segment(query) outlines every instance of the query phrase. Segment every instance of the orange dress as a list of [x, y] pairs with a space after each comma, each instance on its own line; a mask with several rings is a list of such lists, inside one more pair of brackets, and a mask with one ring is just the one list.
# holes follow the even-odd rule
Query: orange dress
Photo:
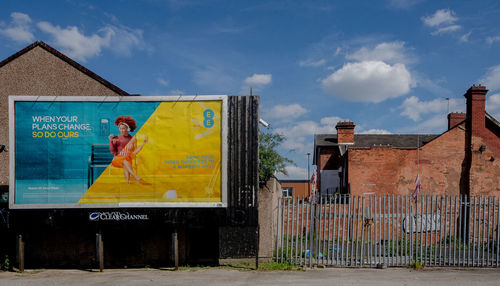
[[132, 136], [128, 135], [129, 136], [124, 136], [120, 134], [117, 138], [113, 139], [110, 143], [110, 152], [115, 155], [111, 163], [115, 167], [119, 168], [123, 168], [123, 163], [126, 159], [131, 165], [132, 163], [133, 153], [136, 148], [136, 140]]

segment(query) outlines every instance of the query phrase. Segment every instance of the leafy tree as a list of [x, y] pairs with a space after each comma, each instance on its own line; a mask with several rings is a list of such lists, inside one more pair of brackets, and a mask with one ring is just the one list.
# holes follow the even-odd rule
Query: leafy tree
[[286, 168], [286, 164], [295, 164], [293, 161], [283, 156], [278, 153], [277, 148], [285, 141], [286, 137], [283, 135], [277, 133], [273, 133], [272, 130], [268, 129], [268, 132], [260, 132], [259, 137], [259, 179], [261, 184], [265, 184], [275, 173], [280, 173], [286, 175], [288, 175]]

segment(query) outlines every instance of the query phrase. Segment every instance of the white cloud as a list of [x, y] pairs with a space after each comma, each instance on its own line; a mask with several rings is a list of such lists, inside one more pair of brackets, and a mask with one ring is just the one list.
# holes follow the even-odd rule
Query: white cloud
[[441, 9], [436, 11], [433, 15], [421, 18], [425, 25], [431, 27], [436, 27], [444, 25], [448, 25], [452, 24], [458, 20], [459, 19], [455, 16], [455, 12], [449, 9]]
[[500, 36], [496, 36], [492, 37], [487, 37], [486, 42], [491, 45], [492, 44], [495, 42], [500, 41]]
[[440, 98], [429, 101], [421, 101], [417, 96], [411, 96], [405, 100], [399, 108], [402, 109], [401, 115], [405, 116], [411, 119], [416, 122], [422, 120], [422, 115], [426, 114], [439, 113], [441, 117], [447, 117], [444, 115], [448, 110], [448, 103], [451, 111], [463, 111], [464, 105], [458, 99], [450, 98], [449, 101], [443, 98]]
[[380, 61], [365, 61], [356, 63], [348, 63], [336, 71], [326, 78], [322, 80], [322, 85], [325, 92], [350, 101], [373, 102], [377, 103], [390, 98], [396, 98], [409, 92], [414, 85], [411, 75], [404, 64], [398, 64], [390, 65]]
[[242, 85], [240, 90], [240, 94], [249, 94], [249, 91], [251, 87], [253, 91], [254, 92], [258, 92], [262, 90], [263, 88], [272, 83], [272, 75], [270, 74], [253, 74], [252, 76], [245, 78], [243, 85]]
[[318, 127], [317, 123], [313, 121], [302, 121], [295, 123], [293, 126], [284, 128], [276, 128], [276, 132], [284, 135], [288, 138], [297, 138], [299, 137], [313, 135]]
[[130, 56], [133, 49], [143, 49], [142, 31], [137, 29], [133, 29], [123, 26], [119, 26], [108, 25], [98, 30], [96, 34], [86, 35], [74, 26], [69, 26], [63, 29], [59, 26], [55, 26], [48, 22], [43, 21], [36, 24], [41, 31], [42, 31], [52, 36], [55, 45], [61, 48], [68, 56], [85, 62], [89, 58], [99, 55], [103, 48], [109, 48], [115, 53], [121, 55]]
[[323, 66], [326, 62], [326, 60], [325, 59], [321, 59], [316, 61], [314, 61], [310, 59], [306, 60], [304, 60], [299, 62], [299, 66], [304, 67], [318, 67]]
[[35, 38], [31, 26], [32, 19], [28, 15], [23, 13], [18, 12], [14, 12], [10, 14], [11, 18], [11, 21], [8, 26], [0, 30], [0, 34], [4, 35], [5, 37], [9, 38], [14, 41], [20, 43], [28, 43], [33, 42]]
[[170, 83], [170, 82], [162, 77], [157, 77], [156, 82], [157, 80], [158, 84], [163, 85], [161, 86], [168, 87]]
[[408, 63], [412, 61], [405, 53], [405, 43], [400, 41], [393, 42], [384, 42], [379, 44], [372, 49], [368, 49], [367, 47], [363, 47], [358, 50], [352, 54], [347, 55], [346, 58], [351, 60], [362, 61], [382, 61], [388, 63]]
[[437, 114], [423, 121], [418, 124], [405, 127], [398, 130], [398, 133], [409, 133], [430, 134], [439, 134], [447, 130], [448, 122], [447, 117], [442, 114]]
[[448, 121], [447, 117], [440, 114], [438, 114], [426, 120], [425, 120], [417, 126], [417, 129], [422, 133], [438, 133], [442, 132], [447, 129]]
[[184, 91], [177, 89], [176, 89], [169, 91], [169, 93], [167, 94], [172, 95], [184, 95], [185, 93]]
[[444, 27], [443, 27], [431, 33], [431, 35], [437, 35], [441, 34], [455, 31], [461, 28], [461, 26], [459, 25], [452, 25]]
[[465, 34], [460, 37], [460, 41], [463, 42], [468, 42], [469, 40], [469, 38], [471, 34], [471, 32], [469, 32]]
[[313, 121], [302, 121], [280, 128], [275, 129], [276, 132], [285, 136], [286, 140], [282, 146], [284, 149], [293, 150], [302, 153], [312, 152], [313, 146], [313, 138], [314, 134], [336, 134], [336, 130], [335, 127], [338, 121], [345, 121], [346, 119], [334, 116], [332, 117], [325, 117], [320, 119], [320, 123]]
[[272, 75], [270, 74], [254, 74], [250, 77], [247, 77], [244, 82], [248, 85], [251, 86], [262, 87], [267, 85], [271, 83], [272, 81]]
[[289, 105], [277, 105], [273, 107], [268, 109], [264, 109], [262, 117], [267, 120], [268, 119], [275, 119], [283, 121], [290, 121], [299, 117], [303, 115], [309, 111], [298, 104], [291, 104]]
[[[277, 177], [280, 179], [287, 179], [285, 178], [292, 179], [307, 179], [307, 168], [302, 168], [295, 166], [286, 166], [286, 171], [287, 169], [288, 176], [285, 176], [279, 173]], [[312, 175], [312, 171], [311, 170], [310, 175]]]
[[342, 48], [341, 47], [337, 47], [335, 51], [334, 56], [338, 56], [342, 51]]
[[133, 50], [136, 49], [141, 50], [145, 48], [143, 36], [143, 31], [139, 29], [133, 29], [122, 25], [116, 26], [111, 25], [110, 24], [100, 30], [105, 33], [109, 31], [112, 35], [109, 47], [111, 50], [120, 55], [127, 56], [131, 56]]
[[490, 90], [494, 91], [500, 89], [500, 65], [498, 65], [490, 68], [480, 81]]
[[364, 131], [358, 133], [361, 134], [392, 134], [391, 132], [384, 129], [371, 129]]
[[[346, 121], [346, 120], [339, 117], [333, 116], [331, 117], [325, 117], [320, 119], [320, 123], [322, 126], [326, 126], [325, 132], [318, 132], [321, 133], [328, 133], [328, 131], [335, 130], [335, 128], [334, 128], [339, 121]], [[333, 128], [330, 127], [334, 126], [333, 127]]]
[[[280, 128], [276, 128], [274, 132], [284, 135], [286, 139], [281, 146], [283, 149], [292, 150], [299, 154], [305, 154], [308, 152], [313, 152], [314, 142], [314, 134], [337, 134], [336, 125], [339, 121], [348, 121], [348, 119], [335, 116], [331, 117], [325, 117], [321, 118], [319, 123], [314, 121], [299, 121]], [[363, 126], [357, 125], [355, 129], [355, 134], [391, 134], [390, 131], [382, 129], [371, 129], [365, 130]]]
[[454, 23], [460, 19], [455, 16], [455, 12], [449, 9], [441, 9], [436, 11], [433, 15], [420, 18], [426, 26], [436, 29], [430, 35], [438, 35], [453, 32], [459, 30], [461, 26]]
[[77, 59], [85, 62], [88, 58], [99, 55], [103, 47], [109, 46], [112, 33], [110, 30], [106, 31], [101, 35], [94, 34], [90, 36], [86, 36], [80, 32], [78, 28], [74, 26], [70, 26], [64, 29], [58, 26], [55, 26], [48, 22], [39, 22], [37, 25], [42, 31], [51, 35], [56, 45], [62, 48], [63, 53], [66, 53], [69, 57]]
[[276, 128], [275, 131], [280, 134], [284, 135], [286, 138], [285, 142], [283, 142], [282, 147], [289, 150], [295, 150], [300, 153], [309, 152], [312, 150], [312, 142], [311, 137], [315, 134], [315, 130], [318, 128], [318, 124], [313, 121], [304, 121], [298, 122], [296, 124], [282, 128]]
[[494, 116], [497, 120], [500, 120], [500, 94], [495, 94], [487, 96], [486, 107], [487, 112]]
[[31, 17], [30, 19], [29, 15], [19, 12], [15, 12], [11, 13], [12, 22], [17, 24], [30, 23], [31, 21]]

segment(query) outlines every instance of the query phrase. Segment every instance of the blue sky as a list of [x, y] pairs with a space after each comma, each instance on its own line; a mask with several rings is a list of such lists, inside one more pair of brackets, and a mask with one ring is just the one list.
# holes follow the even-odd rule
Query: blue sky
[[375, 0], [371, 1], [159, 1], [4, 1], [0, 13], [0, 58], [5, 58], [37, 40], [42, 40], [129, 93], [146, 95], [211, 94], [248, 95], [250, 86], [261, 99], [261, 115], [274, 129], [287, 137], [281, 152], [295, 161], [297, 165], [288, 167], [290, 178], [306, 178], [308, 152], [313, 152], [313, 133], [335, 133], [335, 123], [340, 120], [354, 120], [357, 133], [440, 133], [446, 130], [446, 111], [465, 111], [464, 92], [473, 84], [485, 84], [490, 91], [487, 97], [487, 111], [500, 119], [500, 1]]

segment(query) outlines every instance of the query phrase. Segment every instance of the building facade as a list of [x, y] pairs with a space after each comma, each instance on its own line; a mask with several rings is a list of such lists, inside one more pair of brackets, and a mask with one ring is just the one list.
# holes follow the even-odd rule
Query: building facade
[[323, 196], [335, 193], [357, 195], [388, 194], [413, 195], [416, 189], [416, 178], [419, 177], [421, 184], [419, 194], [438, 195], [500, 195], [500, 123], [492, 116], [485, 111], [486, 86], [472, 86], [465, 94], [467, 105], [467, 113], [449, 113], [448, 118], [448, 130], [441, 134], [420, 134], [402, 135], [394, 134], [382, 135], [354, 134], [354, 122], [339, 122], [336, 127], [338, 134], [315, 134], [314, 163], [319, 171], [319, 190]]
[[309, 180], [280, 180], [282, 191], [282, 197], [285, 198], [295, 198], [300, 200], [304, 199], [308, 199], [310, 197], [312, 188]]

